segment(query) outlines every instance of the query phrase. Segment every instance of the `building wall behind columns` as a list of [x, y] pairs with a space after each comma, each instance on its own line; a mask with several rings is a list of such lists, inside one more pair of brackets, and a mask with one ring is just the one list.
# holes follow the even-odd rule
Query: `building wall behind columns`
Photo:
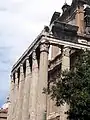
[[[47, 113], [48, 111], [48, 118], [53, 118], [52, 117], [52, 115], [54, 119], [55, 118], [58, 116], [59, 118], [60, 114], [60, 107], [57, 107], [55, 103], [56, 103], [56, 101], [51, 99], [50, 95], [48, 95], [48, 100], [47, 105], [48, 109]], [[51, 74], [49, 71], [49, 87], [52, 87], [54, 81], [56, 81], [60, 78], [61, 72], [60, 73], [61, 69], [61, 63], [60, 65], [54, 68], [52, 72], [51, 70]], [[51, 119], [51, 120], [52, 120], [53, 119]]]
[[59, 53], [59, 47], [55, 46], [52, 46], [51, 49], [51, 57], [52, 59], [56, 57], [56, 55], [60, 54]]
[[[47, 111], [48, 112], [47, 115], [48, 113], [47, 117], [49, 118], [53, 116], [53, 118], [56, 118], [58, 114], [59, 117], [60, 115], [60, 107], [58, 107], [55, 105], [55, 101], [50, 98], [52, 97], [48, 96]], [[52, 120], [52, 119], [51, 118], [51, 120]]]

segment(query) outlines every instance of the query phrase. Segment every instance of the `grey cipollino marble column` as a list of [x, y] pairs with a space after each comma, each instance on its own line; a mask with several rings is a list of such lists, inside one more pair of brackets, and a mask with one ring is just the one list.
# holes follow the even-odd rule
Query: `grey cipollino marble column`
[[[62, 50], [62, 65], [61, 69], [62, 71], [67, 70], [71, 69], [70, 68], [70, 49], [68, 47], [64, 47]], [[61, 105], [60, 112], [60, 120], [67, 120], [67, 114], [64, 113], [67, 111], [68, 111], [69, 107], [70, 106], [65, 103], [62, 107]]]
[[13, 120], [16, 120], [17, 109], [18, 97], [18, 73], [19, 72], [15, 71], [15, 82], [14, 95], [14, 100], [13, 113]]
[[10, 98], [9, 96], [10, 104], [8, 110], [8, 115], [7, 120], [12, 120], [13, 112], [14, 99], [14, 90], [15, 84], [13, 79], [13, 75], [11, 75], [11, 79], [10, 88]]
[[29, 61], [29, 57], [27, 57], [26, 60], [26, 74], [24, 88], [24, 92], [23, 105], [23, 109], [22, 113], [23, 111], [22, 116], [22, 120], [29, 120], [29, 102], [30, 90], [31, 76], [31, 70]]
[[34, 50], [32, 54], [32, 78], [31, 82], [30, 95], [30, 120], [37, 120], [36, 118], [36, 114], [37, 100], [37, 87], [38, 83], [37, 85], [38, 81], [38, 64], [36, 55], [36, 51]]
[[18, 106], [17, 111], [17, 120], [22, 120], [22, 109], [23, 101], [23, 97], [24, 83], [24, 73], [23, 64], [21, 64], [20, 67], [20, 74], [19, 87], [18, 100], [18, 104], [17, 108]]
[[39, 76], [38, 89], [38, 93], [37, 108], [37, 120], [46, 120], [47, 114], [47, 95], [43, 93], [43, 88], [45, 87], [46, 88], [47, 87], [48, 75], [48, 60], [49, 46], [49, 42], [48, 42], [44, 40], [43, 40], [40, 45], [40, 61], [39, 72]]

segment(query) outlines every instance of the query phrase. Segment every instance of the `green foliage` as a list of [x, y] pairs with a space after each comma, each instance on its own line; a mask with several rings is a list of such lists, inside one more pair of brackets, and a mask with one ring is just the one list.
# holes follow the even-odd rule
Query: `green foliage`
[[70, 105], [70, 107], [69, 111], [67, 111], [68, 116], [70, 117], [67, 117], [71, 120], [90, 120], [90, 51], [89, 51], [85, 50], [87, 51], [82, 51], [77, 57], [75, 64], [74, 70], [66, 71], [63, 72], [61, 76], [62, 76], [59, 80], [55, 82], [55, 80], [53, 84], [50, 88], [47, 89], [49, 93], [50, 94], [52, 99], [55, 99], [57, 107], [58, 106], [59, 106], [65, 103], [65, 102]]

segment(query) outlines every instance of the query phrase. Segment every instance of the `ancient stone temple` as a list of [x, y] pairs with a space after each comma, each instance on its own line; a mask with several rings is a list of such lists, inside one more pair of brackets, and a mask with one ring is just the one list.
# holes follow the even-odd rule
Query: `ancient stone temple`
[[11, 104], [10, 104], [8, 112], [8, 120], [66, 120], [67, 116], [65, 115], [65, 111], [67, 111], [69, 107], [66, 103], [64, 105], [60, 107], [56, 107], [55, 105], [55, 101], [52, 101], [49, 95], [43, 94], [43, 88], [51, 85], [53, 80], [57, 80], [60, 76], [61, 71], [65, 70], [66, 69], [72, 69], [75, 61], [76, 55], [81, 49], [90, 49], [90, 11], [89, 2], [86, 0], [72, 0], [72, 4], [70, 5], [69, 5], [65, 3], [62, 7], [62, 14], [55, 12], [52, 17], [49, 26], [45, 26], [41, 33], [38, 36], [32, 43], [19, 59], [14, 65], [11, 72], [11, 81], [10, 100]]

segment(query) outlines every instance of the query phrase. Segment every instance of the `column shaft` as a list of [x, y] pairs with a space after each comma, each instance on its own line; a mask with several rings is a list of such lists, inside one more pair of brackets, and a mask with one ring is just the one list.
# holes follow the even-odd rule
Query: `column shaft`
[[17, 112], [17, 116], [16, 120], [22, 120], [22, 109], [23, 101], [23, 97], [24, 83], [24, 77], [23, 64], [21, 64], [20, 69], [20, 77], [19, 86], [19, 90], [18, 101]]
[[29, 120], [29, 100], [30, 90], [31, 76], [31, 70], [29, 60], [29, 58], [27, 58], [26, 61], [26, 75], [24, 87], [24, 94], [23, 103], [23, 107], [22, 120]]
[[13, 75], [11, 75], [11, 79], [10, 90], [10, 98], [9, 96], [10, 104], [8, 110], [8, 115], [7, 120], [12, 120], [13, 112], [14, 99], [14, 84]]
[[[71, 69], [70, 68], [70, 54], [69, 56], [70, 49], [68, 48], [64, 48], [62, 51], [62, 68], [61, 66], [62, 71], [67, 70]], [[67, 114], [64, 113], [67, 112], [69, 108], [69, 106], [65, 103], [62, 107], [61, 105], [60, 112], [60, 120], [67, 120]]]
[[62, 71], [67, 70], [65, 69], [70, 70], [70, 54], [69, 56], [70, 49], [68, 48], [64, 48], [62, 54]]
[[37, 99], [37, 90], [38, 76], [38, 64], [37, 60], [36, 53], [37, 52], [33, 51], [32, 58], [32, 78], [30, 92], [30, 120], [36, 120], [36, 113]]
[[15, 83], [14, 96], [14, 103], [13, 112], [14, 116], [13, 114], [13, 120], [16, 120], [17, 109], [18, 97], [18, 74], [16, 70], [15, 75]]
[[43, 89], [44, 87], [47, 88], [48, 74], [48, 57], [49, 47], [48, 43], [44, 42], [45, 43], [41, 43], [40, 48], [40, 53], [41, 51], [40, 56], [40, 60], [39, 75], [38, 90], [38, 99], [37, 114], [37, 120], [46, 120], [47, 105], [47, 95], [45, 94], [43, 94]]

